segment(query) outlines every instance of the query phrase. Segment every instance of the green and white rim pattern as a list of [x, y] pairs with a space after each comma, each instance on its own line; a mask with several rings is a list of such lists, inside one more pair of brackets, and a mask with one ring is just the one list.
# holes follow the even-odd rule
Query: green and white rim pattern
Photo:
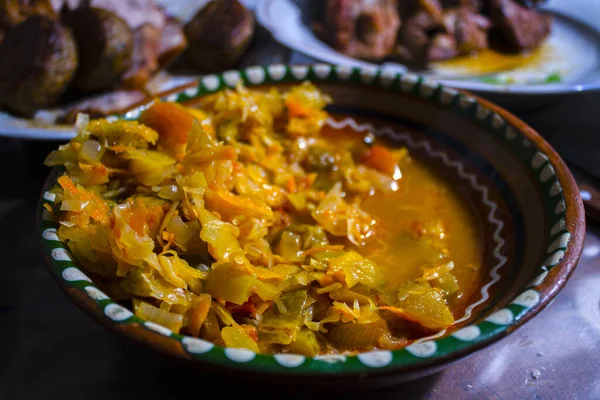
[[[464, 327], [447, 336], [427, 339], [395, 351], [373, 351], [354, 356], [332, 355], [310, 358], [295, 354], [261, 355], [245, 349], [222, 348], [204, 340], [176, 334], [161, 325], [142, 320], [104, 294], [79, 267], [57, 235], [58, 224], [47, 210], [41, 209], [40, 233], [44, 250], [52, 260], [52, 272], [61, 279], [62, 285], [80, 290], [93, 300], [113, 324], [139, 324], [142, 328], [159, 334], [179, 343], [192, 358], [215, 364], [256, 371], [286, 373], [359, 373], [385, 367], [398, 368], [429, 364], [438, 359], [449, 359], [495, 337], [499, 337], [529, 313], [540, 303], [541, 296], [536, 287], [543, 283], [549, 271], [561, 261], [570, 243], [571, 235], [566, 226], [566, 204], [561, 185], [547, 156], [499, 115], [478, 102], [475, 98], [413, 74], [398, 74], [376, 69], [365, 69], [317, 64], [312, 66], [271, 65], [264, 67], [252, 67], [239, 71], [227, 71], [222, 74], [204, 76], [198, 86], [168, 96], [164, 100], [181, 102], [226, 88], [233, 88], [240, 79], [247, 86], [278, 83], [298, 83], [306, 80], [345, 83], [362, 83], [386, 88], [438, 104], [484, 126], [489, 134], [508, 146], [512, 152], [537, 177], [544, 207], [544, 214], [552, 227], [544, 236], [547, 259], [539, 265], [539, 275], [517, 296], [507, 305], [481, 321]], [[55, 197], [46, 187], [41, 204], [54, 205]], [[123, 119], [136, 119], [147, 105], [125, 113]], [[498, 250], [503, 243], [497, 240]]]

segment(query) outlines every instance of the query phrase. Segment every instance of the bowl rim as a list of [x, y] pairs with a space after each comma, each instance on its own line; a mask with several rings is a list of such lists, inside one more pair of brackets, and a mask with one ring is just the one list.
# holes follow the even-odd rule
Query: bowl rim
[[[470, 324], [448, 335], [392, 351], [385, 350], [363, 353], [356, 356], [320, 356], [313, 358], [296, 355], [257, 355], [248, 350], [219, 347], [203, 340], [172, 333], [167, 328], [140, 319], [102, 293], [78, 266], [56, 234], [57, 224], [44, 206], [54, 204], [53, 194], [47, 191], [55, 182], [62, 169], [54, 168], [48, 177], [40, 196], [37, 211], [37, 224], [45, 260], [54, 279], [67, 295], [83, 310], [103, 325], [165, 353], [185, 359], [199, 361], [232, 370], [288, 376], [303, 376], [323, 380], [350, 379], [354, 377], [383, 377], [433, 368], [453, 362], [497, 341], [523, 325], [548, 305], [562, 288], [574, 270], [581, 255], [586, 227], [582, 201], [574, 179], [565, 163], [556, 152], [537, 132], [507, 110], [465, 91], [457, 90], [415, 74], [390, 73], [380, 69], [339, 66], [318, 63], [305, 65], [275, 64], [228, 71], [218, 74], [204, 75], [196, 85], [187, 84], [164, 95], [162, 99], [169, 101], [184, 101], [234, 86], [240, 78], [248, 87], [281, 83], [292, 84], [310, 80], [316, 83], [355, 83], [378, 87], [411, 95], [416, 99], [432, 101], [480, 124], [483, 130], [492, 130], [505, 140], [519, 143], [521, 147], [535, 150], [533, 160], [517, 157], [530, 168], [539, 179], [539, 185], [551, 183], [549, 196], [559, 200], [553, 214], [560, 219], [552, 228], [545, 243], [551, 244], [548, 259], [540, 267], [542, 272], [529, 286], [519, 288], [520, 295], [482, 321]], [[108, 119], [136, 119], [153, 101], [146, 101], [124, 113]]]

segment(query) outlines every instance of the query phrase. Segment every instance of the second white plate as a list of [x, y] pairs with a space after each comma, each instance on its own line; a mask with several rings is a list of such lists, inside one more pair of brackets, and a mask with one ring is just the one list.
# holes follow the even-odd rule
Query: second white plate
[[[547, 3], [546, 10], [555, 16], [552, 33], [547, 40], [540, 55], [533, 61], [505, 70], [496, 71], [484, 75], [472, 73], [453, 63], [433, 64], [429, 71], [414, 71], [453, 87], [508, 97], [531, 95], [559, 95], [592, 90], [600, 90], [600, 29], [587, 25], [585, 21], [600, 21], [600, 0], [588, 0], [584, 3], [576, 1], [554, 0]], [[258, 22], [271, 32], [275, 39], [294, 50], [314, 59], [334, 64], [364, 67], [376, 67], [402, 72], [409, 71], [405, 66], [394, 63], [377, 64], [349, 57], [335, 50], [317, 38], [307, 24], [306, 17], [303, 13], [304, 2], [297, 0], [258, 0], [255, 11]], [[583, 19], [580, 15], [588, 15], [598, 13], [598, 18]], [[598, 8], [590, 8], [590, 3], [598, 3]]]

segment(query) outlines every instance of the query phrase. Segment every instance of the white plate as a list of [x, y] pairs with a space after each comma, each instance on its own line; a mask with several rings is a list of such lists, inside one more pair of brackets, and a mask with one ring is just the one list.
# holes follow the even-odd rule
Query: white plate
[[[62, 124], [56, 124], [55, 121], [58, 110], [39, 110], [33, 118], [28, 119], [15, 116], [5, 112], [0, 112], [0, 137], [5, 137], [19, 139], [41, 141], [67, 141], [74, 137], [75, 133], [72, 125]], [[153, 88], [150, 93], [160, 93], [191, 82], [198, 78], [194, 76], [175, 76], [162, 72], [154, 78], [154, 84], [150, 83]]]
[[[551, 0], [544, 8], [555, 16], [552, 32], [546, 42], [542, 55], [536, 61], [514, 69], [487, 76], [467, 74], [463, 71], [435, 64], [432, 69], [421, 73], [448, 86], [484, 93], [509, 96], [540, 95], [555, 95], [600, 89], [600, 27], [600, 0]], [[276, 40], [289, 47], [314, 59], [330, 63], [363, 67], [378, 67], [400, 72], [408, 71], [405, 66], [394, 63], [375, 64], [343, 55], [316, 38], [301, 11], [306, 3], [299, 0], [258, 0], [256, 7], [256, 15], [258, 22], [271, 32]], [[544, 83], [548, 76], [560, 74], [561, 83]], [[486, 83], [491, 79], [501, 83]]]

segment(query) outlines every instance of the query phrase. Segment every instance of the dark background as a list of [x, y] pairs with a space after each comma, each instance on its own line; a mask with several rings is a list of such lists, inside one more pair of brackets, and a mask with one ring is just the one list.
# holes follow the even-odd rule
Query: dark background
[[[150, 399], [258, 396], [262, 398], [337, 398], [343, 396], [320, 389], [305, 393], [283, 386], [275, 390], [250, 382], [240, 382], [237, 376], [217, 376], [205, 371], [183, 368], [181, 364], [108, 331], [90, 319], [63, 294], [49, 274], [42, 258], [35, 226], [35, 211], [41, 187], [49, 169], [42, 165], [45, 155], [56, 147], [57, 143], [31, 142], [1, 138], [0, 143], [0, 170], [2, 174], [0, 195], [0, 399]], [[344, 398], [402, 399], [600, 399], [600, 233], [590, 221], [583, 257], [575, 273], [553, 303], [537, 317], [503, 340], [458, 362], [437, 374], [399, 386], [364, 393], [354, 392], [343, 394]], [[600, 171], [600, 93], [570, 96], [540, 108], [532, 107], [516, 112], [547, 138], [569, 163], [577, 177], [599, 187]], [[267, 42], [261, 42], [244, 61], [244, 65], [275, 62], [303, 63], [312, 61]], [[263, 32], [258, 39], [266, 40]]]

